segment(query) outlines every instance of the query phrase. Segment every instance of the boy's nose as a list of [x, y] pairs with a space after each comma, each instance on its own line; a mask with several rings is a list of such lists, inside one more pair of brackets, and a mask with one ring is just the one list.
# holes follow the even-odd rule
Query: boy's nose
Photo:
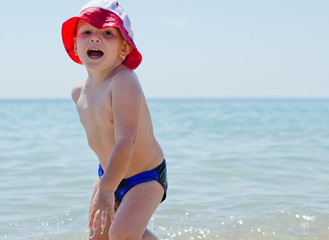
[[101, 41], [99, 39], [95, 38], [91, 38], [91, 42], [95, 42], [99, 43]]
[[91, 42], [95, 42], [99, 43], [100, 41], [100, 39], [98, 35], [94, 34], [90, 39]]

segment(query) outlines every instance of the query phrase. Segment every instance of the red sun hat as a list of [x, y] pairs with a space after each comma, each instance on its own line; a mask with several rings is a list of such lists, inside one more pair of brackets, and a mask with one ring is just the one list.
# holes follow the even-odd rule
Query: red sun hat
[[72, 60], [77, 63], [82, 64], [78, 56], [75, 55], [74, 48], [75, 41], [74, 39], [76, 31], [76, 26], [79, 19], [86, 21], [94, 27], [100, 29], [111, 27], [117, 27], [120, 31], [124, 39], [133, 47], [129, 55], [127, 55], [122, 63], [126, 66], [132, 70], [136, 69], [140, 64], [142, 60], [142, 56], [138, 50], [133, 40], [133, 32], [131, 28], [131, 23], [128, 16], [126, 11], [120, 6], [116, 0], [92, 0], [83, 6], [78, 16], [69, 19], [63, 23], [62, 28], [62, 38], [65, 49]]

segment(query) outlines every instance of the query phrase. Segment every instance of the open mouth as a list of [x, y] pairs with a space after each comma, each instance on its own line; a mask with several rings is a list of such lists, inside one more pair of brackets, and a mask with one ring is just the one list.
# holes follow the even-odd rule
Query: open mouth
[[102, 57], [104, 54], [101, 50], [97, 49], [89, 49], [87, 52], [87, 53], [89, 57], [90, 58], [94, 59], [98, 59]]

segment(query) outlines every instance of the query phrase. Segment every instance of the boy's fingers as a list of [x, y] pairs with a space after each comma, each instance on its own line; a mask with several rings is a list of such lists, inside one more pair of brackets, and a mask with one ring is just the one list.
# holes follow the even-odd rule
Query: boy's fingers
[[106, 211], [102, 211], [101, 222], [101, 226], [102, 232], [103, 232], [107, 222], [108, 212]]
[[90, 211], [89, 220], [89, 228], [92, 228], [94, 220], [95, 215], [95, 211], [93, 210]]
[[112, 224], [114, 221], [115, 212], [114, 208], [110, 208], [109, 212], [110, 216], [110, 220]]
[[92, 227], [92, 228], [95, 232], [97, 230], [97, 226], [98, 226], [101, 219], [101, 211], [99, 210], [98, 209], [95, 215]]

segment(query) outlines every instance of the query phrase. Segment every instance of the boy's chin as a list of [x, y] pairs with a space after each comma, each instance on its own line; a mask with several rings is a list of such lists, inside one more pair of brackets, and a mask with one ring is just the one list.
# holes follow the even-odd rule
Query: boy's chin
[[82, 64], [86, 66], [86, 67], [88, 66], [93, 67], [91, 66], [96, 66], [105, 65], [106, 63], [105, 59], [103, 58], [105, 57], [98, 58], [94, 58], [86, 57], [85, 59], [81, 60]]
[[86, 62], [82, 64], [86, 67], [86, 69], [89, 71], [101, 71], [107, 68], [107, 65], [104, 63], [89, 62]]
[[106, 60], [104, 59], [106, 58], [101, 58], [96, 60], [94, 59], [89, 59], [85, 61], [82, 61], [82, 64], [86, 67], [88, 71], [103, 71], [110, 70], [116, 66], [120, 65], [120, 63], [115, 63], [111, 64], [110, 61]]

